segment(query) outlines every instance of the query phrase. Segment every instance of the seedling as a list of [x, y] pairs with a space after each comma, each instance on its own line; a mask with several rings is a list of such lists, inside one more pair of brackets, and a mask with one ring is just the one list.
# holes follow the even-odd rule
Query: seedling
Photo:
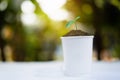
[[68, 28], [73, 24], [75, 24], [75, 27], [77, 31], [77, 26], [76, 22], [79, 18], [80, 20], [80, 16], [79, 16], [77, 17], [73, 20], [71, 20], [66, 24], [66, 28]]

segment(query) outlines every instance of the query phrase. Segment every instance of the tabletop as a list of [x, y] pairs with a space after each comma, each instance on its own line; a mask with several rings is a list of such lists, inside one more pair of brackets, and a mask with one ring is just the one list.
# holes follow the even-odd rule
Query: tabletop
[[92, 71], [91, 76], [81, 77], [77, 77], [65, 76], [63, 73], [63, 68], [62, 70], [63, 63], [62, 61], [58, 62], [60, 61], [52, 61], [48, 62], [0, 62], [0, 80], [120, 80], [120, 63], [119, 61], [115, 62], [102, 62], [104, 61], [97, 62], [99, 61], [93, 62], [92, 68]]

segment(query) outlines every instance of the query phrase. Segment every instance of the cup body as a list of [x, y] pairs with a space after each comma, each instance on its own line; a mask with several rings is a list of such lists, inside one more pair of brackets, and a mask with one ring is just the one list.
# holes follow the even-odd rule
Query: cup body
[[90, 74], [91, 70], [92, 62], [92, 52], [93, 48], [92, 50], [93, 44], [93, 36], [73, 36], [69, 37], [61, 37], [62, 43], [63, 52], [64, 62], [63, 66], [64, 74], [70, 76], [78, 76], [86, 74]]

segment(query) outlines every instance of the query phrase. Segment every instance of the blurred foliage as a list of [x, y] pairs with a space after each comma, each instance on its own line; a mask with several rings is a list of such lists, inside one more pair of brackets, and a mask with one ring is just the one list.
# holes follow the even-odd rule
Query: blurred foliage
[[[43, 12], [38, 3], [36, 0], [28, 0], [30, 1], [34, 4], [35, 8], [35, 10], [34, 12], [38, 19], [44, 23], [43, 25], [37, 25], [39, 27], [36, 27], [36, 25], [25, 25], [21, 22], [21, 13], [22, 15], [21, 7], [22, 3], [27, 0], [1, 0], [0, 3], [0, 32], [2, 36], [0, 36], [1, 37], [0, 46], [1, 44], [3, 45], [1, 49], [3, 56], [1, 57], [6, 57], [6, 54], [8, 54], [8, 52], [5, 53], [3, 49], [6, 45], [10, 46], [12, 50], [12, 54], [11, 54], [14, 61], [43, 61], [54, 60], [55, 58], [55, 51], [57, 46], [60, 42], [60, 36], [64, 34], [67, 30], [64, 28], [65, 22], [66, 21], [61, 22], [57, 21], [53, 21]], [[6, 37], [8, 38], [4, 38], [7, 33], [9, 33], [10, 34]], [[29, 28], [32, 27], [34, 28]], [[6, 58], [5, 61], [7, 60]], [[13, 36], [10, 36], [11, 35]], [[4, 59], [3, 60], [4, 62]]]
[[[21, 7], [22, 3], [26, 0], [0, 0], [0, 47], [1, 47], [1, 44], [4, 49], [6, 45], [11, 47], [12, 54], [12, 59], [15, 61], [43, 61], [54, 60], [55, 58], [55, 52], [56, 48], [60, 43], [60, 37], [64, 34], [68, 32], [69, 30], [65, 28], [65, 23], [66, 25], [67, 20], [59, 21], [52, 20], [41, 8], [38, 3], [37, 0], [27, 0], [31, 2], [32, 2], [35, 7], [34, 13], [37, 18], [39, 25], [24, 25], [22, 21], [21, 20], [21, 16], [23, 13], [21, 9]], [[120, 59], [120, 46], [119, 48], [120, 42], [120, 33], [119, 29], [120, 25], [119, 20], [120, 22], [120, 1], [118, 0], [67, 0], [67, 3], [62, 7], [68, 10], [70, 19], [76, 17], [76, 16], [80, 16], [79, 22], [83, 24], [86, 28], [91, 30], [95, 32], [95, 36], [99, 37], [99, 41], [96, 41], [98, 46], [99, 46], [100, 50], [105, 49], [112, 50], [111, 53], [112, 53], [114, 57], [119, 57]], [[6, 56], [7, 52], [3, 54], [2, 57]], [[1, 54], [3, 53], [3, 48], [1, 48]], [[41, 24], [39, 23], [43, 23], [44, 24]]]

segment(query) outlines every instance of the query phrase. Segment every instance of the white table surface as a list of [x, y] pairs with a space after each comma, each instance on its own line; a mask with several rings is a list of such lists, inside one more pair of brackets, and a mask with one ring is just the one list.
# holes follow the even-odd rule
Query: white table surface
[[93, 65], [92, 72], [91, 76], [87, 77], [89, 76], [83, 77], [72, 77], [68, 76], [70, 77], [64, 75], [62, 69], [63, 62], [58, 62], [52, 61], [54, 62], [10, 62], [12, 63], [4, 62], [6, 63], [0, 62], [0, 80], [120, 80], [120, 64], [119, 60], [118, 62], [93, 62]]

